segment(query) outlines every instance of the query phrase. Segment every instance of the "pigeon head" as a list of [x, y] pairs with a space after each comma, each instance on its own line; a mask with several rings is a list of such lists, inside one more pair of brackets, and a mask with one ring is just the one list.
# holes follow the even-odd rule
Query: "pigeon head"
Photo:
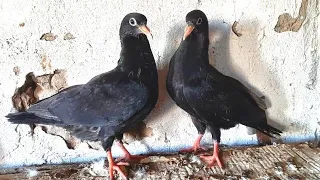
[[186, 16], [186, 20], [187, 26], [185, 29], [183, 39], [184, 40], [193, 33], [203, 33], [208, 31], [208, 21], [206, 16], [202, 11], [198, 10], [192, 10], [194, 11], [190, 11]]
[[140, 34], [144, 34], [148, 36], [148, 35], [152, 37], [152, 33], [151, 35], [150, 30], [147, 26], [147, 19], [143, 14], [137, 13], [128, 13], [123, 19], [121, 23], [120, 32], [120, 38], [122, 39], [123, 37], [130, 36], [138, 37]]

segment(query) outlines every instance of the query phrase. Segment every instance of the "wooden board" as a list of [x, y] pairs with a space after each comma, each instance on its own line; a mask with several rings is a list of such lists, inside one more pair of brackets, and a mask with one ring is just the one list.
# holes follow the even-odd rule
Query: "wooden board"
[[[130, 165], [127, 169], [130, 179], [320, 179], [320, 148], [312, 148], [307, 144], [294, 144], [290, 145], [284, 144], [279, 144], [260, 147], [224, 148], [221, 149], [221, 154], [224, 162], [225, 168], [221, 169], [217, 167], [208, 168], [199, 160], [198, 155], [185, 154], [163, 155], [148, 156], [139, 163]], [[106, 169], [102, 175], [93, 172], [93, 164], [67, 164], [63, 165], [47, 165], [28, 167], [13, 169], [0, 170], [0, 179], [3, 180], [25, 179], [46, 180], [58, 179], [73, 180], [83, 179], [94, 180], [109, 179]], [[38, 174], [32, 177], [27, 176], [30, 169], [37, 170]], [[211, 151], [200, 153], [203, 154], [211, 154]]]

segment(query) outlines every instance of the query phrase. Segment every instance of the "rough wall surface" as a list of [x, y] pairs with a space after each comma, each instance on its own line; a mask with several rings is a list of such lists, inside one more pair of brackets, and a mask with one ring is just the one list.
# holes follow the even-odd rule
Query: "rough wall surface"
[[[185, 16], [190, 10], [200, 9], [207, 14], [210, 26], [210, 61], [217, 69], [228, 75], [235, 77], [255, 92], [265, 96], [270, 107], [267, 112], [272, 125], [279, 125], [285, 132], [282, 138], [283, 142], [301, 141], [312, 139], [319, 135], [320, 121], [320, 109], [319, 60], [320, 54], [319, 33], [320, 13], [318, 0], [281, 1], [255, 0], [231, 1], [220, 0], [210, 1], [193, 0], [185, 1], [157, 1], [153, 0], [133, 1], [81, 1], [71, 0], [67, 2], [56, 0], [41, 1], [37, 0], [26, 1], [14, 0], [12, 1], [0, 1], [0, 65], [1, 69], [0, 80], [0, 166], [9, 166], [77, 161], [86, 161], [106, 156], [103, 150], [90, 149], [87, 144], [81, 144], [74, 149], [69, 149], [62, 138], [45, 133], [40, 127], [36, 127], [34, 137], [31, 136], [30, 127], [26, 125], [10, 125], [3, 116], [13, 110], [11, 98], [15, 89], [23, 84], [26, 74], [31, 71], [38, 75], [52, 73], [54, 69], [66, 69], [68, 74], [68, 84], [73, 85], [87, 82], [92, 77], [115, 67], [119, 56], [120, 48], [118, 33], [120, 22], [127, 13], [135, 11], [145, 14], [148, 19], [148, 25], [155, 37], [150, 42], [159, 69], [160, 97], [156, 108], [145, 121], [152, 131], [151, 135], [140, 141], [133, 141], [126, 147], [134, 153], [173, 151], [192, 144], [197, 132], [186, 113], [177, 107], [167, 95], [164, 85], [168, 62], [179, 44], [182, 36], [185, 23]], [[230, 145], [256, 144], [257, 140], [256, 135], [247, 135], [245, 126], [239, 126], [222, 132], [222, 143]], [[296, 32], [290, 31], [276, 32], [275, 28], [279, 15], [287, 13], [294, 18], [306, 19]], [[42, 34], [53, 33], [52, 41], [39, 40]], [[306, 15], [299, 13], [300, 4], [307, 4]], [[237, 36], [232, 30], [233, 21], [237, 21], [236, 31], [243, 35]], [[206, 134], [202, 142], [211, 144], [211, 136]], [[64, 36], [69, 32], [75, 37], [65, 41]], [[117, 148], [113, 148], [115, 156], [120, 154]], [[20, 73], [13, 72], [18, 67]]]

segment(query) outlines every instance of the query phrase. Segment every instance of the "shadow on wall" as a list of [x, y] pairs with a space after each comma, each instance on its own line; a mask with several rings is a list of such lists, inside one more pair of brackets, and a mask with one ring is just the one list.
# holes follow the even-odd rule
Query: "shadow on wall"
[[[237, 37], [231, 30], [231, 25], [220, 21], [209, 21], [209, 28], [210, 43], [209, 48], [209, 60], [211, 64], [224, 74], [232, 77], [238, 80], [253, 92], [259, 96], [265, 96], [267, 107], [276, 106], [275, 108], [281, 110], [281, 117], [285, 117], [284, 113], [288, 105], [284, 90], [277, 78], [274, 74], [271, 74], [267, 64], [261, 59], [259, 50], [258, 29], [257, 30], [258, 24], [251, 21], [244, 21], [240, 22], [243, 32], [241, 37]], [[266, 83], [276, 91], [277, 97], [272, 97], [279, 100], [276, 102], [270, 102], [270, 99], [267, 94], [263, 94], [252, 84], [250, 85], [246, 76], [250, 79], [258, 79], [264, 83]], [[282, 119], [269, 119], [267, 113], [268, 122], [269, 124], [282, 130], [286, 130], [281, 124]], [[231, 59], [231, 51], [238, 59]], [[230, 44], [236, 46], [230, 49]], [[230, 37], [237, 39], [230, 41]]]
[[166, 80], [168, 72], [169, 64], [170, 61], [172, 57], [177, 49], [179, 45], [183, 35], [184, 25], [182, 22], [181, 24], [177, 24], [171, 28], [170, 29], [167, 33], [166, 41], [163, 54], [162, 56], [156, 57], [158, 62], [162, 62], [158, 66], [158, 74], [159, 92], [159, 96], [157, 104], [151, 115], [147, 117], [151, 117], [153, 118], [148, 118], [147, 122], [151, 121], [156, 120], [161, 116], [164, 114], [168, 113], [169, 111], [175, 104], [168, 94], [167, 90], [166, 89]]
[[[277, 78], [274, 74], [270, 73], [270, 70], [268, 66], [260, 57], [258, 34], [258, 24], [252, 23], [251, 21], [241, 22], [242, 28], [244, 31], [242, 37], [236, 37], [231, 30], [231, 25], [220, 21], [209, 21], [209, 50], [208, 54], [210, 63], [221, 72], [226, 75], [233, 77], [241, 82], [252, 91], [259, 96], [265, 96], [267, 107], [275, 106], [275, 109], [279, 109], [280, 113], [280, 117], [285, 117], [284, 113], [288, 105], [284, 90]], [[169, 112], [175, 105], [169, 96], [166, 89], [166, 79], [168, 71], [168, 67], [170, 60], [180, 43], [184, 28], [184, 23], [173, 26], [167, 34], [163, 57], [158, 57], [158, 61], [162, 64], [158, 66], [159, 84], [159, 98], [156, 107], [146, 121], [149, 122], [156, 121], [161, 116]], [[277, 92], [272, 95], [278, 96], [271, 99], [276, 99], [279, 101], [271, 103], [268, 94], [263, 94], [253, 85], [248, 84], [248, 79], [260, 80], [265, 87], [271, 87]], [[268, 123], [273, 126], [282, 130], [286, 130], [281, 124], [282, 119], [275, 119], [275, 120], [268, 118]], [[233, 59], [230, 55], [231, 51], [238, 59]], [[239, 45], [230, 48], [231, 43]], [[233, 37], [237, 39], [230, 41]]]

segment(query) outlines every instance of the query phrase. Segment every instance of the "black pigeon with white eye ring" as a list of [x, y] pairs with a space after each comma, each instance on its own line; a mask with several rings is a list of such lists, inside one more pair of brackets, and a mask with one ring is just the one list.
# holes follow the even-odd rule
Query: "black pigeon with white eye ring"
[[[122, 159], [129, 160], [142, 157], [131, 155], [126, 149], [121, 142], [124, 132], [129, 131], [137, 124], [141, 121], [143, 121], [155, 106], [158, 98], [158, 76], [155, 62], [146, 34], [150, 34], [150, 29], [146, 26], [147, 20], [144, 15], [137, 13], [130, 13], [124, 17], [121, 23], [120, 30], [121, 52], [117, 67], [110, 71], [96, 76], [85, 84], [71, 86], [52, 96], [42, 100], [33, 105], [25, 112], [11, 113], [6, 116], [11, 123], [18, 124], [42, 124], [59, 126], [66, 129], [76, 136], [81, 139], [96, 141], [101, 141], [103, 147], [107, 152], [107, 156], [109, 164], [110, 178], [113, 179], [113, 170], [117, 170], [125, 179], [126, 176], [113, 160], [111, 152], [111, 147], [115, 139], [117, 139], [117, 143], [124, 152], [126, 156]], [[134, 23], [130, 23], [133, 18]]]
[[192, 147], [181, 151], [184, 152], [195, 152], [201, 149], [200, 142], [207, 127], [212, 136], [214, 143], [214, 148], [213, 155], [208, 157], [204, 156], [202, 157], [211, 167], [216, 161], [221, 168], [222, 164], [218, 155], [220, 139], [221, 134], [220, 129], [228, 129], [238, 124], [242, 124], [256, 129], [269, 136], [280, 135], [281, 131], [267, 124], [265, 109], [265, 104], [259, 104], [264, 101], [254, 94], [242, 84], [234, 78], [226, 76], [221, 73], [209, 64], [208, 51], [209, 44], [208, 25], [208, 21], [206, 16], [201, 10], [195, 10], [188, 13], [186, 17], [187, 26], [184, 33], [183, 40], [170, 61], [168, 74], [166, 84], [167, 90], [170, 96], [178, 106], [187, 112], [191, 115], [192, 121], [198, 131], [198, 136]]

